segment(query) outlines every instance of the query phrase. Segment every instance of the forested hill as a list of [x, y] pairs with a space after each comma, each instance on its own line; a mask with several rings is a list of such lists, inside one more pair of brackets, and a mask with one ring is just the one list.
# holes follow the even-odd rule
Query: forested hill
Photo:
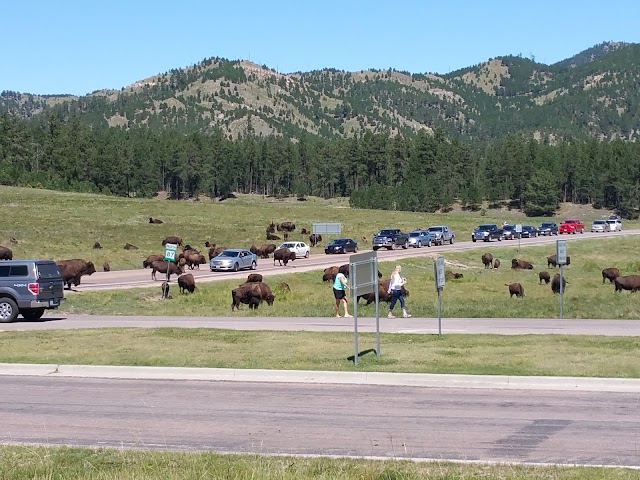
[[640, 135], [640, 44], [603, 43], [551, 66], [518, 56], [505, 56], [444, 75], [408, 73], [391, 69], [347, 72], [330, 69], [301, 73], [283, 74], [247, 61], [231, 61], [219, 58], [206, 59], [195, 65], [141, 80], [116, 91], [97, 91], [82, 97], [54, 95], [41, 96], [5, 91], [0, 96], [0, 113], [11, 112], [38, 122], [55, 117], [63, 122], [73, 117], [92, 128], [112, 126], [147, 129], [157, 133], [166, 129], [181, 133], [209, 133], [221, 130], [227, 138], [274, 136], [301, 138], [307, 133], [329, 139], [354, 136], [364, 132], [411, 135], [420, 130], [440, 129], [452, 138], [482, 140], [502, 138], [509, 133], [525, 132], [550, 143], [569, 138], [623, 139], [637, 140]]

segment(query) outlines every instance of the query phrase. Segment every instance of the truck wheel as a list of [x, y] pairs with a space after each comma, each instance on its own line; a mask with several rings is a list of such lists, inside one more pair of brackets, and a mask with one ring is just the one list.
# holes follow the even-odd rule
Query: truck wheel
[[408, 249], [408, 241], [405, 241], [405, 242], [402, 246], [403, 249]]
[[417, 248], [421, 248], [422, 246], [422, 245], [421, 241], [418, 241], [417, 246]]
[[389, 248], [391, 250], [395, 250], [396, 248], [396, 246], [394, 242]]
[[14, 300], [5, 296], [0, 299], [0, 323], [9, 323], [13, 322], [16, 318], [18, 314], [18, 307]]
[[429, 239], [427, 243], [427, 247], [431, 247], [432, 245], [432, 243], [430, 239]]
[[40, 319], [43, 315], [46, 309], [42, 308], [38, 308], [40, 309], [32, 309], [24, 310], [20, 312], [24, 319], [28, 321], [35, 321]]
[[373, 251], [377, 251], [379, 248], [380, 247], [373, 247]]
[[474, 237], [472, 237], [472, 242], [476, 243], [474, 242], [476, 242], [476, 238]]
[[251, 265], [251, 270], [256, 270], [257, 266], [257, 264], [254, 260]]
[[450, 239], [450, 245], [454, 244], [454, 237], [453, 235]]
[[239, 270], [239, 265], [240, 264], [236, 263], [235, 262], [233, 270], [234, 272], [238, 272]]

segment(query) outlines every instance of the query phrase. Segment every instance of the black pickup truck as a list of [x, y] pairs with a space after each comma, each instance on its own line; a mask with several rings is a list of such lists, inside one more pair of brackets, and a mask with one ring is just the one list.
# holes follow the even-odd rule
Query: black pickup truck
[[472, 241], [475, 242], [478, 240], [482, 240], [488, 242], [494, 239], [500, 241], [503, 239], [504, 235], [503, 229], [499, 227], [495, 224], [481, 224], [473, 231], [472, 236]]
[[399, 229], [382, 229], [372, 237], [372, 245], [373, 251], [383, 247], [392, 250], [396, 248], [396, 246], [400, 246], [404, 249], [407, 249], [409, 245], [409, 233], [404, 233]]

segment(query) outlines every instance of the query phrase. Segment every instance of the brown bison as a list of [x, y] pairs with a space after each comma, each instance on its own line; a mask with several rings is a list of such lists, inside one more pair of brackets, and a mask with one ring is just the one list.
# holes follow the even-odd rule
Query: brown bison
[[275, 240], [279, 240], [282, 239], [278, 236], [268, 232], [266, 234], [266, 240], [270, 240], [271, 241]]
[[314, 247], [319, 243], [322, 241], [322, 235], [318, 234], [311, 234], [309, 237], [309, 242], [312, 247]]
[[290, 292], [291, 290], [289, 284], [285, 282], [277, 282], [276, 286], [276, 290], [282, 292]]
[[280, 248], [274, 252], [274, 267], [277, 260], [281, 267], [284, 262], [284, 266], [287, 266], [288, 262], [296, 260], [296, 253], [291, 251], [286, 248]]
[[615, 288], [615, 292], [624, 290], [628, 290], [632, 292], [637, 292], [640, 288], [640, 275], [629, 275], [627, 276], [619, 276], [614, 279]]
[[301, 235], [308, 235], [310, 233], [306, 228], [302, 228], [300, 232]]
[[539, 279], [539, 284], [541, 285], [543, 281], [547, 284], [549, 284], [551, 279], [549, 273], [545, 271], [542, 271], [538, 273]]
[[0, 246], [0, 260], [12, 260], [13, 258], [13, 254], [12, 250], [6, 247], [2, 246]]
[[66, 288], [70, 290], [72, 282], [76, 286], [80, 285], [82, 275], [91, 275], [96, 272], [95, 266], [92, 262], [81, 259], [71, 259], [69, 260], [63, 260], [56, 263], [63, 278], [63, 283], [67, 285]]
[[227, 247], [223, 246], [213, 246], [209, 248], [208, 254], [209, 260], [219, 255], [223, 250], [227, 249]]
[[135, 245], [131, 244], [127, 242], [124, 246], [123, 248], [126, 250], [138, 250], [139, 248]]
[[463, 274], [461, 273], [446, 271], [445, 274], [445, 279], [451, 281], [449, 280], [459, 279], [463, 278]]
[[151, 266], [152, 270], [152, 280], [156, 280], [156, 272], [166, 274], [168, 269], [168, 278], [169, 282], [171, 274], [180, 275], [184, 273], [183, 267], [172, 262], [161, 260], [163, 261], [156, 261], [152, 262]]
[[109, 264], [106, 260], [103, 264], [103, 270], [104, 272], [108, 272], [112, 270], [111, 269]]
[[181, 237], [175, 236], [167, 236], [166, 238], [162, 240], [162, 245], [164, 246], [169, 243], [170, 244], [175, 244], [179, 246], [182, 246], [183, 242]]
[[529, 269], [529, 270], [533, 269], [533, 265], [529, 262], [524, 260], [516, 259], [512, 259], [512, 263], [511, 268], [514, 269]]
[[261, 282], [263, 281], [263, 277], [261, 274], [253, 273], [248, 275], [246, 283], [250, 283]]
[[339, 267], [337, 266], [332, 266], [324, 269], [322, 278], [323, 282], [328, 281], [333, 281], [335, 280], [335, 276], [337, 275], [339, 271]]
[[608, 279], [612, 284], [616, 278], [620, 276], [620, 272], [618, 268], [612, 268], [606, 268], [602, 270], [602, 281], [604, 285], [606, 279]]
[[275, 233], [275, 223], [271, 222], [266, 228], [266, 232], [267, 234], [271, 233]]
[[257, 248], [254, 244], [252, 247], [256, 251], [249, 249], [254, 253], [260, 258], [264, 259], [269, 258], [269, 255], [274, 252], [277, 248], [278, 247], [274, 244], [263, 244]]
[[499, 268], [501, 263], [499, 259], [495, 259], [493, 263], [493, 267], [494, 269], [498, 269]]
[[276, 225], [276, 227], [277, 231], [290, 233], [294, 231], [296, 227], [294, 223], [287, 221]]
[[194, 278], [192, 274], [188, 273], [189, 274], [183, 274], [178, 277], [178, 284], [181, 294], [186, 292], [190, 293], [194, 293], [196, 287]]
[[[556, 253], [552, 255], [547, 257], [548, 267], [549, 269], [552, 265], [554, 267], [558, 266]], [[566, 265], [570, 265], [570, 258], [568, 255], [566, 258]]]
[[193, 270], [195, 268], [199, 270], [201, 265], [206, 264], [206, 260], [204, 256], [198, 252], [194, 250], [189, 250], [183, 254], [185, 259], [185, 263], [189, 269]]
[[170, 285], [166, 281], [164, 282], [163, 282], [161, 286], [162, 298], [171, 298], [169, 295]]
[[524, 297], [524, 287], [519, 283], [512, 283], [510, 284], [504, 284], [509, 288], [510, 298], [512, 298], [514, 294], [516, 297], [520, 297], [520, 298]]
[[102, 246], [99, 242], [95, 242], [93, 245], [93, 249], [100, 249], [104, 248]]
[[[560, 293], [561, 284], [561, 281], [560, 274], [556, 273], [552, 279], [551, 282], [551, 287], [553, 294]], [[568, 283], [564, 277], [563, 275], [562, 280], [562, 289], [563, 293], [566, 289], [566, 286]]]
[[163, 221], [157, 218], [149, 217], [149, 223], [152, 224], [162, 224], [163, 222]]
[[[390, 279], [386, 279], [378, 282], [378, 293], [379, 301], [390, 302], [392, 297], [392, 296], [389, 292], [388, 294]], [[366, 305], [368, 305], [375, 302], [375, 291], [367, 294], [361, 295], [358, 296], [357, 300], [364, 299], [367, 301]], [[402, 295], [406, 297], [409, 296], [409, 292], [403, 285], [401, 288]]]
[[487, 252], [482, 255], [481, 259], [485, 269], [487, 269], [493, 267], [493, 255]]
[[158, 261], [163, 261], [164, 259], [164, 255], [162, 254], [153, 254], [146, 257], [148, 258], [143, 261], [143, 268], [145, 268], [150, 267], [153, 262]]
[[240, 303], [248, 304], [250, 309], [257, 309], [259, 305], [262, 301], [266, 301], [268, 305], [272, 305], [275, 299], [275, 297], [267, 284], [260, 282], [254, 283], [245, 283], [232, 290], [232, 312], [236, 307], [239, 311]]

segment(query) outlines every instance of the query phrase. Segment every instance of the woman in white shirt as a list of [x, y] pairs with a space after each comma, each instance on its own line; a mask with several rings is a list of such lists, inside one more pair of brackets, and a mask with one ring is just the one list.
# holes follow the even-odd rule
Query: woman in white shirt
[[391, 300], [389, 308], [388, 318], [396, 318], [392, 312], [398, 299], [402, 309], [404, 319], [412, 316], [406, 311], [404, 294], [402, 292], [402, 287], [406, 282], [406, 278], [400, 277], [401, 266], [397, 264], [390, 278], [389, 288], [387, 293], [391, 294]]

